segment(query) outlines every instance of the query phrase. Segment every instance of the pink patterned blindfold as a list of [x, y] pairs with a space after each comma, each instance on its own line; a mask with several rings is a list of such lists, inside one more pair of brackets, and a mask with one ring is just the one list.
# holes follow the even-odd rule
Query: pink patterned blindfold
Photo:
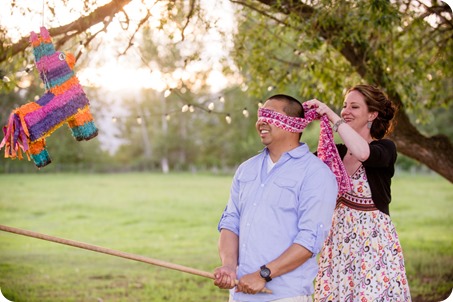
[[258, 122], [265, 122], [269, 124], [275, 125], [277, 127], [290, 132], [296, 132], [301, 133], [305, 128], [311, 121], [307, 120], [303, 118], [295, 117], [288, 116], [269, 109], [263, 108], [258, 108]]

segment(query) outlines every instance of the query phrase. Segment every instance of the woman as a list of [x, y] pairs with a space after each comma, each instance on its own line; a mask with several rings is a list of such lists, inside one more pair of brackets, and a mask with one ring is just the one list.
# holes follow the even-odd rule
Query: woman
[[404, 261], [401, 246], [394, 226], [389, 215], [389, 205], [391, 198], [390, 186], [397, 154], [395, 144], [390, 140], [384, 138], [392, 129], [392, 121], [395, 114], [395, 108], [384, 92], [373, 86], [367, 85], [357, 85], [347, 91], [340, 117], [323, 103], [317, 100], [310, 100], [305, 104], [314, 109], [321, 115], [325, 114], [333, 124], [333, 130], [339, 134], [344, 143], [336, 145], [347, 172], [350, 176], [353, 190], [347, 193], [339, 194], [330, 232], [324, 244], [319, 261], [320, 268], [316, 280], [314, 300], [321, 301], [411, 301], [410, 293], [405, 271]]

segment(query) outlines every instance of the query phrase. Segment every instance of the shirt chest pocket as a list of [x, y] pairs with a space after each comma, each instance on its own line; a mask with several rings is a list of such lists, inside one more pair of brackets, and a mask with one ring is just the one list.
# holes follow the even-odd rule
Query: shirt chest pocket
[[297, 182], [294, 180], [280, 177], [274, 180], [274, 185], [269, 197], [271, 205], [286, 209], [295, 209], [297, 202], [297, 195], [296, 190]]
[[241, 175], [238, 179], [240, 187], [239, 188], [239, 203], [241, 206], [249, 199], [256, 195], [256, 193], [254, 190], [255, 184], [255, 180], [257, 176], [256, 174], [249, 174], [247, 175]]

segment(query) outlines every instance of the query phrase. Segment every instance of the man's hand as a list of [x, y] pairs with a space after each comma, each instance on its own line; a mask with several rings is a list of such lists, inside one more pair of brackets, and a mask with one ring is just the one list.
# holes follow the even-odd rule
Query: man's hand
[[248, 294], [255, 294], [262, 291], [265, 287], [266, 283], [266, 281], [260, 276], [259, 271], [253, 273], [245, 275], [239, 280], [237, 288], [237, 292], [242, 292]]
[[214, 282], [215, 285], [222, 289], [230, 289], [235, 287], [236, 285], [236, 268], [232, 268], [227, 266], [223, 266], [215, 269], [214, 272], [215, 279]]

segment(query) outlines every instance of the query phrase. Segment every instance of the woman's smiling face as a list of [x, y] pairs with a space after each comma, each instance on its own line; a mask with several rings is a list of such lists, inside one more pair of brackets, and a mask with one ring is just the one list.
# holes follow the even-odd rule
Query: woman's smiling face
[[369, 112], [365, 99], [365, 98], [359, 91], [353, 90], [346, 95], [341, 112], [341, 116], [352, 128], [358, 132], [362, 132], [364, 128], [367, 129], [367, 123], [373, 119], [372, 116], [374, 115]]

